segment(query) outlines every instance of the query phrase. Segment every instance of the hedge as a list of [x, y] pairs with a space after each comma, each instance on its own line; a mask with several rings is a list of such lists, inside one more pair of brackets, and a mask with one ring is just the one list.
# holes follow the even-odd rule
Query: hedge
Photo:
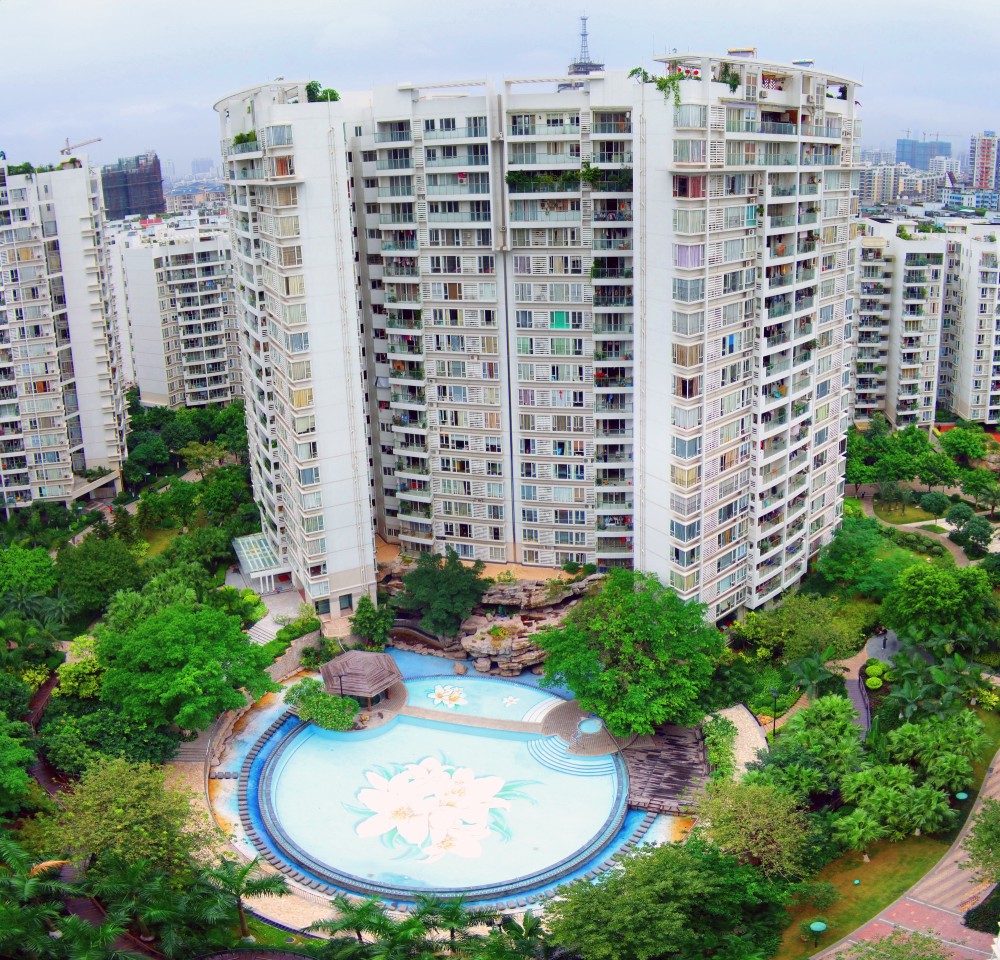
[[1000, 921], [1000, 888], [995, 888], [983, 902], [967, 911], [964, 916], [964, 925], [971, 929], [995, 935]]

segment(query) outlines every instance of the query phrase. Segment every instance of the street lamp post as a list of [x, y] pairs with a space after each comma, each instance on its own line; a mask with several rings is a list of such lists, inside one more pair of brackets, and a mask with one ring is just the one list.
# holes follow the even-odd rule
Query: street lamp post
[[819, 920], [815, 920], [809, 926], [809, 928], [812, 932], [814, 936], [814, 946], [818, 946], [819, 939], [822, 933], [827, 930], [827, 924]]
[[772, 740], [776, 735], [776, 717], [777, 703], [779, 695], [779, 691], [775, 688], [771, 686], [770, 691], [773, 699], [772, 722]]

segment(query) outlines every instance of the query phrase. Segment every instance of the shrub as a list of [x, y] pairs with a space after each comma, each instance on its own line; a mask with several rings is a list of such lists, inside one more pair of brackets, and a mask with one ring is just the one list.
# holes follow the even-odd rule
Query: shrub
[[801, 882], [794, 889], [796, 900], [801, 904], [808, 905], [819, 910], [826, 910], [833, 906], [840, 898], [840, 894], [834, 884], [826, 881]]
[[311, 646], [303, 649], [300, 654], [300, 666], [307, 669], [315, 669], [325, 662], [329, 659], [327, 652], [323, 646]]
[[965, 913], [963, 922], [965, 926], [971, 929], [994, 935], [1000, 922], [1000, 887], [997, 887], [982, 903], [972, 908]]
[[275, 661], [283, 655], [287, 651], [293, 641], [276, 637], [263, 645], [263, 650], [272, 661]]
[[977, 657], [979, 662], [986, 666], [994, 668], [1000, 668], [1000, 651], [990, 651], [981, 654]]
[[713, 768], [712, 779], [725, 780], [731, 779], [735, 769], [734, 753], [733, 749], [737, 734], [737, 728], [729, 719], [718, 715], [714, 715], [702, 723], [702, 732], [704, 737], [708, 762]]
[[298, 618], [282, 627], [276, 635], [275, 639], [285, 642], [285, 649], [296, 639], [321, 628], [321, 623], [318, 618], [311, 616]]
[[946, 552], [944, 547], [939, 544], [932, 544], [929, 549], [929, 553], [934, 556], [943, 556]]
[[598, 572], [598, 568], [597, 565], [593, 563], [585, 563], [581, 569], [581, 572], [584, 577], [589, 577]]
[[50, 671], [47, 667], [39, 665], [27, 665], [22, 668], [20, 673], [21, 679], [30, 689], [32, 695], [45, 683], [48, 678]]
[[883, 678], [876, 676], [869, 676], [865, 681], [865, 686], [870, 690], [879, 690], [883, 685]]
[[956, 504], [961, 502], [962, 498], [960, 494], [952, 494], [947, 498], [952, 502], [950, 503]]
[[1000, 706], [1000, 693], [992, 686], [977, 689], [974, 694], [980, 707], [991, 712], [996, 712]]
[[563, 571], [571, 575], [575, 575], [580, 572], [581, 567], [580, 564], [574, 561], [568, 561], [561, 566]]

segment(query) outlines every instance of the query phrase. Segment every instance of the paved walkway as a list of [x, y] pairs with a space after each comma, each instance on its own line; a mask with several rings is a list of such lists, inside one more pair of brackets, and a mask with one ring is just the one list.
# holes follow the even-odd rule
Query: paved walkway
[[936, 937], [949, 948], [953, 960], [981, 960], [992, 956], [993, 935], [971, 930], [962, 925], [962, 917], [965, 911], [984, 898], [992, 885], [977, 882], [969, 871], [960, 867], [967, 857], [960, 844], [968, 832], [973, 818], [986, 798], [1000, 799], [1000, 751], [994, 757], [969, 816], [953, 845], [937, 865], [903, 895], [865, 925], [814, 956], [814, 960], [827, 960], [852, 943], [880, 938], [889, 934], [896, 927], [928, 933]]

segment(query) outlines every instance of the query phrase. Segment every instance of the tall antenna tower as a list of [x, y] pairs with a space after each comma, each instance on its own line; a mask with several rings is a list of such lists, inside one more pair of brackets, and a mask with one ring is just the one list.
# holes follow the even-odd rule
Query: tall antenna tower
[[[581, 16], [580, 49], [577, 59], [569, 65], [567, 72], [570, 77], [584, 76], [604, 70], [605, 64], [592, 61], [589, 49], [589, 36], [587, 26], [588, 16]], [[559, 85], [559, 91], [577, 89], [583, 84], [578, 82], [567, 82]]]

